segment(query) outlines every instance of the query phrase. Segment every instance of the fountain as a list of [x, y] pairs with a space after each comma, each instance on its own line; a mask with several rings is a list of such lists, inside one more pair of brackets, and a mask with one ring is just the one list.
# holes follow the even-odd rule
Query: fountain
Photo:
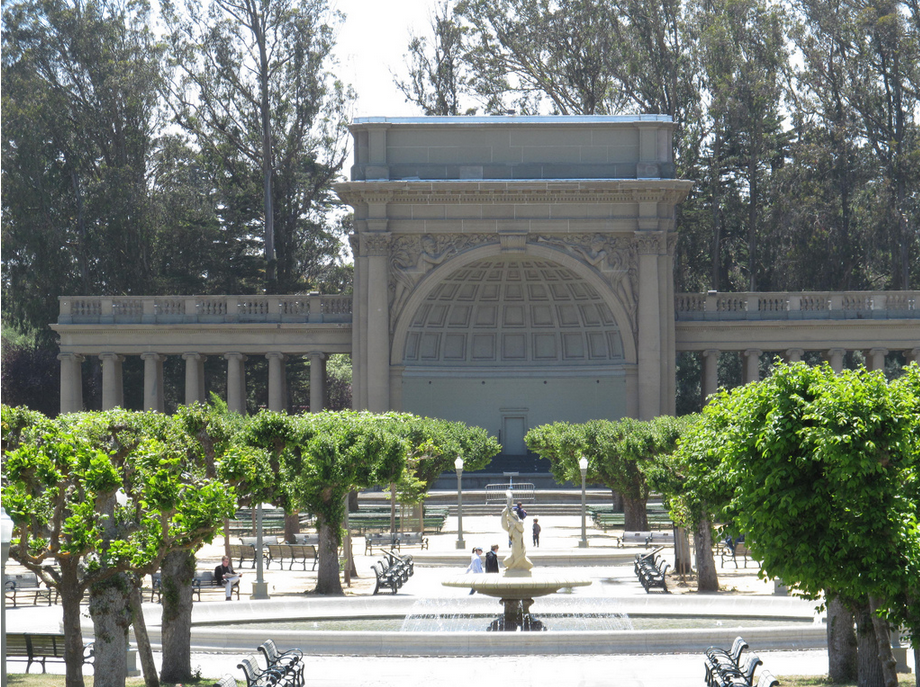
[[505, 491], [506, 505], [501, 517], [502, 528], [508, 533], [511, 543], [511, 553], [502, 561], [506, 569], [500, 574], [488, 574], [464, 575], [441, 582], [444, 586], [466, 588], [491, 597], [499, 598], [504, 608], [503, 616], [491, 622], [489, 629], [495, 631], [540, 631], [546, 629], [541, 621], [531, 615], [530, 608], [535, 598], [555, 593], [564, 588], [592, 585], [591, 580], [578, 577], [540, 574], [532, 572], [533, 564], [527, 556], [524, 538], [524, 524], [512, 506], [512, 491]]

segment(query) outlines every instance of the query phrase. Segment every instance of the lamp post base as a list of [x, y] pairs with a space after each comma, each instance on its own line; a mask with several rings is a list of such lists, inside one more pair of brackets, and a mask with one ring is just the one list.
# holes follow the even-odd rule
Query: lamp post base
[[269, 599], [268, 588], [268, 583], [264, 582], [253, 582], [252, 586], [253, 588], [250, 599], [255, 600], [264, 600]]
[[578, 543], [578, 547], [581, 548], [588, 548], [589, 544], [587, 540], [580, 540]]
[[456, 542], [456, 549], [461, 550], [465, 549], [466, 548], [466, 544], [465, 540], [459, 538]]

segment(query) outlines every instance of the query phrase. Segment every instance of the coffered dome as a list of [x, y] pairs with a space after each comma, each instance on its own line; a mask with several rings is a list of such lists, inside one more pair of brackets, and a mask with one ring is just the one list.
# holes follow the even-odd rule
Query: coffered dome
[[429, 366], [448, 367], [456, 365], [519, 367], [541, 365], [592, 365], [623, 362], [623, 346], [614, 316], [604, 300], [592, 286], [569, 269], [551, 261], [503, 256], [479, 261], [465, 266], [445, 278], [435, 287], [415, 313], [408, 331], [404, 360], [406, 366]]

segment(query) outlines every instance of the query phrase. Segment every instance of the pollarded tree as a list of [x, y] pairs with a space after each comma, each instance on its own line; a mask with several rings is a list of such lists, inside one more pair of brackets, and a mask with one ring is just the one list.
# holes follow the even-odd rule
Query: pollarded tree
[[580, 481], [579, 459], [583, 456], [588, 459], [587, 482], [604, 484], [623, 497], [625, 530], [648, 530], [646, 507], [650, 489], [643, 470], [643, 462], [673, 451], [680, 432], [676, 427], [669, 429], [665, 425], [671, 418], [657, 418], [648, 422], [625, 418], [618, 421], [595, 420], [582, 424], [554, 423], [533, 428], [524, 438], [528, 448], [551, 461], [551, 470], [557, 481]]
[[124, 686], [128, 627], [131, 623], [130, 596], [141, 576], [154, 571], [172, 548], [191, 548], [212, 537], [223, 517], [232, 512], [233, 490], [188, 468], [187, 443], [169, 417], [155, 413], [133, 413], [123, 410], [65, 415], [54, 420], [2, 406], [4, 465], [3, 503], [15, 525], [9, 555], [59, 591], [63, 606], [67, 687], [82, 687], [82, 638], [80, 628], [80, 601], [88, 589], [95, 636], [95, 684], [107, 687]]
[[[915, 648], [920, 627], [917, 600], [920, 595], [920, 529], [917, 525], [920, 508], [920, 372], [912, 365], [901, 380], [888, 384], [882, 372], [846, 371], [838, 376], [827, 366], [814, 368], [799, 364], [777, 367], [768, 379], [724, 393], [711, 402], [721, 420], [710, 438], [712, 449], [723, 460], [732, 498], [722, 513], [749, 537], [748, 544], [768, 577], [779, 578], [809, 598], [839, 597], [872, 622], [858, 623], [860, 684], [897, 685], [891, 654], [888, 623], [880, 616], [886, 612], [912, 628]], [[706, 428], [711, 416], [705, 412], [700, 426]]]
[[383, 416], [350, 411], [326, 412], [292, 417], [264, 410], [250, 420], [243, 438], [248, 444], [269, 451], [273, 469], [277, 466], [274, 501], [280, 496], [288, 500], [289, 507], [308, 511], [316, 515], [319, 538], [316, 594], [343, 595], [339, 574], [338, 551], [342, 538], [342, 529], [347, 505], [345, 499], [349, 492], [398, 481], [405, 464], [407, 443], [389, 429], [390, 420]]

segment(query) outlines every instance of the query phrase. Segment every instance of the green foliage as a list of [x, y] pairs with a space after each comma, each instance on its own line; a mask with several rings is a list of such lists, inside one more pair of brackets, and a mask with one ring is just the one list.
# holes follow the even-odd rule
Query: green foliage
[[704, 410], [700, 422], [679, 451], [687, 462], [695, 458], [694, 479], [710, 488], [709, 506], [723, 505], [720, 515], [746, 536], [767, 577], [779, 577], [810, 598], [828, 592], [852, 600], [879, 597], [887, 611], [917, 630], [920, 619], [917, 606], [920, 559], [920, 400], [917, 365], [911, 365], [900, 379], [888, 384], [882, 373], [851, 369], [836, 375], [829, 366], [811, 367], [801, 364], [779, 365], [768, 379], [720, 394]]

